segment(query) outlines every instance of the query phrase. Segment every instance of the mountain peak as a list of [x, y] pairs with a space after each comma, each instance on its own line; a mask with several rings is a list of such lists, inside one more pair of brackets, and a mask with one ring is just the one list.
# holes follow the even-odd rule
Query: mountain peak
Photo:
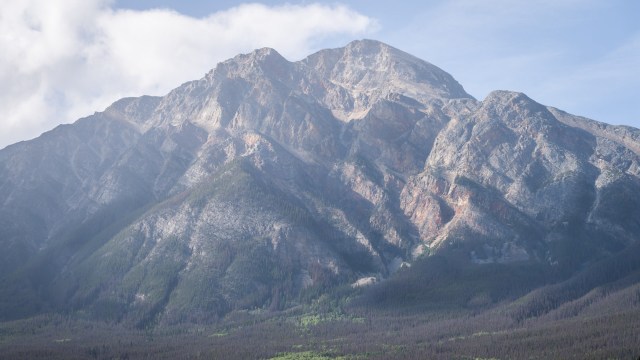
[[485, 101], [492, 102], [501, 102], [518, 101], [535, 102], [525, 94], [521, 92], [505, 90], [493, 90], [486, 96]]
[[235, 62], [242, 62], [256, 60], [264, 60], [270, 58], [275, 58], [282, 59], [286, 60], [278, 51], [272, 48], [268, 47], [261, 47], [263, 48], [258, 48], [246, 53], [239, 54], [234, 57], [227, 60], [222, 63]]
[[303, 60], [304, 63], [320, 72], [323, 76], [328, 77], [335, 83], [352, 90], [387, 93], [396, 93], [410, 97], [420, 101], [428, 101], [436, 98], [441, 99], [472, 98], [452, 76], [436, 66], [384, 43], [378, 41], [365, 39], [353, 41], [342, 48], [323, 50], [316, 53]]
[[359, 50], [365, 53], [367, 52], [374, 53], [374, 52], [387, 51], [390, 49], [394, 49], [389, 45], [378, 40], [366, 39], [362, 39], [358, 40], [354, 40], [347, 44], [344, 48], [351, 50]]
[[365, 39], [355, 40], [347, 44], [343, 49], [351, 54], [361, 56], [384, 56], [393, 61], [402, 62], [408, 62], [433, 65], [408, 53], [405, 52], [385, 43], [377, 40]]
[[544, 113], [545, 117], [552, 118], [554, 117], [550, 114], [549, 114], [545, 106], [542, 105], [530, 98], [524, 93], [520, 92], [501, 90], [496, 90], [489, 93], [483, 101], [483, 106], [488, 107], [502, 111], [507, 111], [514, 110], [518, 112], [527, 112], [527, 114], [531, 114], [535, 112], [540, 113]]
[[273, 48], [263, 47], [244, 54], [240, 54], [232, 58], [218, 64], [214, 70], [210, 73], [209, 77], [214, 77], [214, 73], [218, 72], [220, 76], [229, 78], [253, 76], [249, 74], [261, 74], [269, 76], [271, 72], [279, 73], [288, 67], [291, 63]]
[[283, 56], [274, 49], [269, 47], [264, 47], [255, 50], [250, 53], [249, 54], [250, 57], [256, 60], [264, 60], [268, 59], [273, 58], [281, 60], [286, 60]]

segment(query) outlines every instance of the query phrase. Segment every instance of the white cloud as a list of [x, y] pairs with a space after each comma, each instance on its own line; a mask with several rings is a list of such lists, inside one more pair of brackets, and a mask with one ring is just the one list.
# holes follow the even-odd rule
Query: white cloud
[[0, 58], [0, 147], [16, 141], [34, 137], [60, 123], [73, 121], [96, 110], [101, 110], [120, 97], [147, 94], [163, 94], [183, 82], [201, 77], [218, 62], [242, 52], [265, 46], [274, 48], [290, 59], [298, 59], [323, 45], [327, 39], [344, 41], [374, 31], [376, 27], [375, 21], [342, 5], [288, 5], [271, 7], [258, 4], [245, 4], [201, 18], [189, 17], [167, 9], [140, 11], [112, 9], [110, 0], [0, 0], [0, 48], [3, 54]]

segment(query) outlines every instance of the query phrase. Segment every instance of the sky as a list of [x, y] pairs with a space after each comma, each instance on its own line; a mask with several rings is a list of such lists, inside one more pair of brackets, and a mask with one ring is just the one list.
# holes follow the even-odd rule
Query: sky
[[0, 0], [0, 148], [15, 142], [36, 137], [62, 123], [68, 123], [102, 110], [124, 96], [163, 95], [186, 81], [199, 79], [219, 62], [257, 48], [272, 47], [293, 62], [321, 49], [340, 47], [355, 39], [377, 39], [432, 63], [453, 75], [471, 95], [481, 100], [492, 90], [510, 90], [523, 92], [540, 103], [603, 122], [640, 127], [640, 0], [437, 0], [405, 1], [352, 0], [329, 2], [299, 1], [266, 1], [254, 2], [199, 0]]

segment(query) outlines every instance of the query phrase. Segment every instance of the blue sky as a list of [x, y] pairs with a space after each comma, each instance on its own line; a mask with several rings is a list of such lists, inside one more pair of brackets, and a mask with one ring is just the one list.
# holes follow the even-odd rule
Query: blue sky
[[60, 123], [66, 123], [101, 110], [120, 97], [146, 94], [161, 95], [185, 81], [199, 78], [217, 63], [239, 53], [266, 46], [273, 47], [290, 60], [297, 60], [321, 48], [343, 46], [352, 39], [369, 38], [378, 39], [430, 62], [450, 73], [475, 97], [482, 100], [490, 90], [503, 89], [524, 92], [536, 101], [607, 123], [640, 126], [640, 37], [640, 2], [628, 0], [533, 0], [527, 1], [493, 0], [405, 1], [400, 2], [355, 0], [331, 2], [295, 1], [265, 1], [249, 3], [235, 1], [113, 0], [0, 0], [0, 74], [3, 90], [0, 94], [0, 148], [10, 143], [34, 137]]

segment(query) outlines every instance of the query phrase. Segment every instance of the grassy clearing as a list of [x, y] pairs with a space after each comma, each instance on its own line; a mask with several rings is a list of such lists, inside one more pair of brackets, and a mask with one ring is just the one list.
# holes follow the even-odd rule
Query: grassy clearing
[[352, 357], [348, 357], [340, 356], [336, 357], [326, 354], [318, 353], [311, 351], [307, 351], [305, 352], [291, 353], [287, 353], [281, 354], [275, 357], [270, 358], [270, 360], [339, 360], [356, 359]]

